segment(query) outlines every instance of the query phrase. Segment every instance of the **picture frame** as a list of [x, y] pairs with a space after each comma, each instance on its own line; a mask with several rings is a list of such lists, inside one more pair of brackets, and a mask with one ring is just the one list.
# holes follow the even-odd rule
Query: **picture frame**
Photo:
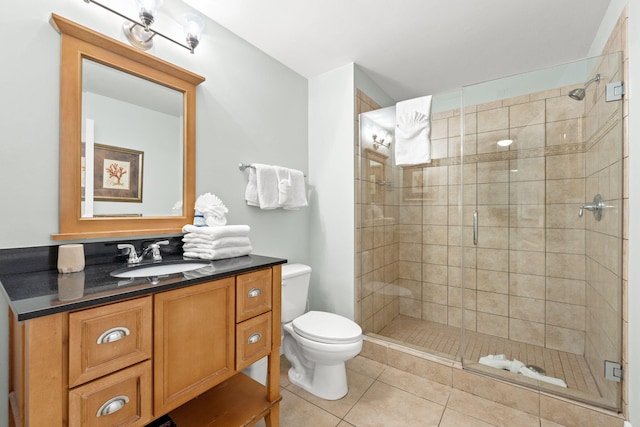
[[141, 151], [120, 147], [98, 144], [94, 144], [94, 201], [121, 202], [143, 202], [143, 161], [144, 153]]

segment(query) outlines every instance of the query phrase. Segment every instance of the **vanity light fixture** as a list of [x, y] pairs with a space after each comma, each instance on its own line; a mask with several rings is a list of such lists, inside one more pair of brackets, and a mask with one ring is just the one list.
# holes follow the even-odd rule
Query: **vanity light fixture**
[[135, 0], [139, 14], [140, 22], [126, 16], [95, 0], [82, 0], [86, 3], [92, 3], [100, 7], [125, 19], [123, 26], [123, 32], [131, 44], [136, 47], [143, 50], [147, 50], [153, 46], [153, 38], [157, 35], [178, 45], [188, 50], [193, 54], [195, 49], [199, 43], [204, 27], [202, 18], [194, 14], [186, 14], [184, 27], [186, 40], [186, 44], [177, 41], [151, 28], [150, 25], [153, 24], [157, 10], [163, 0]]
[[[382, 131], [380, 132], [374, 132], [372, 135], [372, 140], [373, 146], [375, 150], [378, 150], [380, 146], [382, 146], [386, 148], [390, 148], [391, 142], [391, 137], [389, 133]], [[379, 137], [378, 133], [382, 133], [380, 140]]]

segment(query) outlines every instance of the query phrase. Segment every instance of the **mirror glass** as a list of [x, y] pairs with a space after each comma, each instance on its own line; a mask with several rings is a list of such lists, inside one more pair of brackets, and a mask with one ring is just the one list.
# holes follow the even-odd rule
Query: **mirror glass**
[[184, 94], [179, 91], [88, 59], [82, 58], [81, 178], [80, 182], [81, 218], [130, 216], [135, 217], [182, 216], [184, 147]]

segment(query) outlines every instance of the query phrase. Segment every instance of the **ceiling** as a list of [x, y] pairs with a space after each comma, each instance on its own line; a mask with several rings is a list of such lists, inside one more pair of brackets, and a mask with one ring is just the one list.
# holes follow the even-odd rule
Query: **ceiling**
[[397, 101], [424, 95], [440, 93], [471, 84], [585, 58], [610, 0], [268, 0], [182, 0], [221, 25], [303, 76], [309, 79], [352, 62], [357, 64], [390, 96]]

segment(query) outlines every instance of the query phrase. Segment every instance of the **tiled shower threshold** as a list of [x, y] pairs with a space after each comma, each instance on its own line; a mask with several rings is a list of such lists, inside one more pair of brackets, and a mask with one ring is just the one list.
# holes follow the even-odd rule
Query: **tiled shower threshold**
[[[584, 403], [612, 410], [611, 402], [606, 401], [601, 395], [588, 364], [583, 356], [501, 338], [465, 330], [464, 338], [466, 342], [464, 354], [465, 368], [503, 380], [527, 386]], [[459, 362], [460, 340], [460, 328], [404, 316], [399, 316], [377, 334], [366, 333], [370, 336], [379, 338], [389, 342], [448, 360]], [[502, 370], [475, 363], [481, 358], [489, 354], [504, 354], [508, 360], [518, 359], [526, 365], [534, 365], [545, 370], [545, 375], [563, 380], [569, 385], [566, 389], [541, 382]]]

